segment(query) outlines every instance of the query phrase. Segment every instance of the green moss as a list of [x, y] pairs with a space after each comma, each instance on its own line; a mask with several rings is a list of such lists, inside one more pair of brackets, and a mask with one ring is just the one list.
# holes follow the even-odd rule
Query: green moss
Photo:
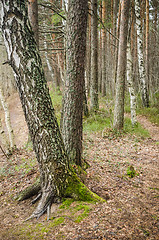
[[64, 222], [65, 218], [63, 217], [59, 217], [55, 219], [48, 224], [48, 228], [54, 227], [59, 225]]
[[127, 170], [127, 175], [131, 178], [135, 177], [137, 173], [136, 172], [133, 166], [132, 165], [128, 167]]
[[91, 209], [91, 207], [87, 205], [79, 204], [81, 205], [77, 205], [75, 208], [76, 211], [84, 210], [83, 211], [80, 215], [76, 217], [75, 222], [79, 223], [80, 222], [89, 215], [89, 213]]
[[74, 172], [72, 168], [71, 174], [68, 178], [68, 185], [64, 193], [65, 197], [71, 197], [76, 200], [91, 202], [105, 202], [105, 200], [101, 198], [97, 195], [89, 190], [80, 180]]
[[72, 199], [68, 198], [67, 199], [63, 199], [65, 200], [63, 201], [61, 207], [60, 205], [59, 209], [65, 209], [69, 208], [72, 203], [73, 201], [74, 203], [74, 199], [70, 198]]

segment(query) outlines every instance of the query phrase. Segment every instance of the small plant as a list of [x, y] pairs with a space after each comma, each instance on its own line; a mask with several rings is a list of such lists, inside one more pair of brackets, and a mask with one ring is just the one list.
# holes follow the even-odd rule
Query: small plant
[[133, 166], [132, 165], [128, 167], [127, 170], [127, 175], [131, 178], [135, 177], [137, 173], [136, 172]]

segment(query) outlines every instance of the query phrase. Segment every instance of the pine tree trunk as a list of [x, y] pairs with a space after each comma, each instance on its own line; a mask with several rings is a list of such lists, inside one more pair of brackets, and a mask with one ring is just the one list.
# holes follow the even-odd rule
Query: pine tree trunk
[[92, 16], [91, 21], [91, 86], [90, 95], [91, 99], [90, 104], [91, 111], [95, 111], [99, 108], [98, 101], [98, 33], [97, 29], [98, 25], [97, 14], [97, 0], [92, 0], [91, 3]]
[[125, 88], [125, 84], [126, 64], [126, 56], [127, 44], [128, 26], [129, 10], [130, 0], [121, 0], [121, 23], [120, 30], [119, 45], [118, 64], [117, 74], [116, 91], [115, 107], [114, 112], [114, 120], [113, 125], [114, 129], [118, 129], [119, 130], [123, 128], [124, 122], [124, 102]]
[[[104, 28], [102, 28], [102, 96], [105, 96], [106, 94], [106, 29]], [[102, 2], [102, 21], [104, 24], [105, 26], [106, 18], [106, 1], [104, 0]]]
[[32, 27], [33, 33], [34, 31], [34, 36], [37, 44], [39, 47], [39, 37], [38, 22], [38, 4], [37, 0], [28, 0], [28, 13], [29, 19]]
[[141, 89], [142, 102], [144, 107], [149, 107], [148, 86], [147, 88], [147, 86], [145, 70], [144, 61], [143, 50], [142, 27], [141, 19], [140, 14], [140, 2], [139, 0], [135, 0], [135, 9], [136, 19], [137, 37], [137, 46], [138, 54], [139, 70], [139, 74]]
[[70, 0], [68, 7], [67, 29], [66, 40], [67, 38], [66, 59], [66, 77], [64, 95], [63, 108], [63, 112], [62, 133], [67, 154], [68, 154], [71, 161], [81, 166], [82, 142], [82, 126], [83, 104], [83, 96], [84, 88], [85, 80], [84, 82], [85, 64], [85, 59], [86, 39], [87, 17], [88, 10], [87, 7], [87, 1], [83, 0]]

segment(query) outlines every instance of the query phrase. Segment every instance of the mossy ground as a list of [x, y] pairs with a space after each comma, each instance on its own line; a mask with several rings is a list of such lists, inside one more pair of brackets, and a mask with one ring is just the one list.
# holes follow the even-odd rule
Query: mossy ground
[[[67, 223], [67, 219], [71, 220], [76, 223], [79, 223], [88, 216], [93, 207], [93, 204], [88, 203], [81, 201], [75, 201], [72, 199], [65, 199], [61, 205], [59, 207], [56, 212], [52, 214], [49, 221], [46, 221], [46, 219], [42, 220], [44, 221], [37, 220], [39, 221], [29, 222], [25, 222], [13, 228], [12, 230], [6, 231], [6, 236], [4, 232], [3, 236], [7, 238], [9, 235], [13, 237], [13, 235], [15, 239], [25, 239], [29, 240], [34, 239], [45, 239], [45, 236], [50, 234], [50, 236], [53, 236], [53, 232], [56, 232], [56, 228], [61, 226], [65, 226]], [[58, 237], [55, 239], [62, 239], [62, 238], [59, 232], [56, 237]]]

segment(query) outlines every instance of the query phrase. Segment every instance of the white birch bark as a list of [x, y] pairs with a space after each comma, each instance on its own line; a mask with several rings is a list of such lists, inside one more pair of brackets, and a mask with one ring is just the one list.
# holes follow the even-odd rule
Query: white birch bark
[[139, 74], [141, 89], [141, 93], [143, 105], [144, 107], [148, 107], [149, 105], [148, 92], [146, 80], [145, 68], [144, 64], [143, 47], [142, 31], [142, 27], [140, 13], [140, 2], [139, 0], [135, 0], [135, 7], [136, 21], [137, 39], [137, 48], [138, 54], [139, 70]]
[[130, 96], [130, 100], [131, 116], [131, 121], [133, 126], [137, 123], [136, 116], [136, 96], [134, 88], [133, 80], [132, 75], [132, 58], [130, 46], [130, 42], [128, 40], [127, 53], [127, 77], [128, 87]]
[[11, 127], [10, 115], [7, 103], [3, 94], [2, 88], [0, 84], [0, 98], [2, 106], [4, 110], [5, 116], [5, 121], [8, 133], [9, 141], [11, 150], [12, 149], [13, 149], [15, 145], [14, 142], [14, 136], [12, 126]]

